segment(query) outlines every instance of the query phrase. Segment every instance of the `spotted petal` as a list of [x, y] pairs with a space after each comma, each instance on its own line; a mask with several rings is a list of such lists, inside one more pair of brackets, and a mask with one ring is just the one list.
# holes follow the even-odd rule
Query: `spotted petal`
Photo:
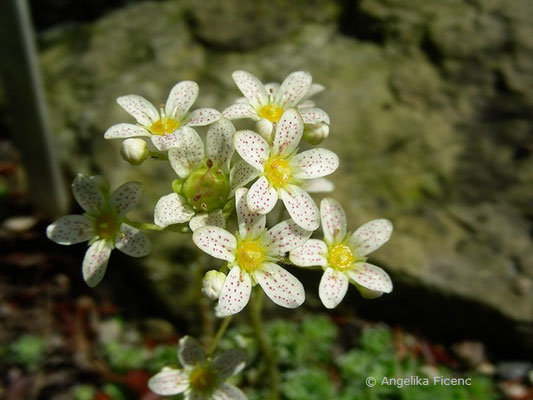
[[246, 103], [237, 103], [230, 106], [225, 109], [222, 114], [226, 118], [231, 120], [238, 119], [249, 118], [255, 120], [259, 120], [260, 118], [257, 113], [250, 104]]
[[393, 229], [392, 223], [386, 219], [376, 219], [365, 224], [356, 230], [350, 239], [348, 243], [355, 251], [359, 256], [364, 256], [376, 250], [388, 241], [392, 233]]
[[263, 214], [251, 212], [247, 204], [246, 196], [249, 190], [245, 188], [241, 188], [236, 191], [235, 196], [236, 210], [238, 223], [239, 233], [241, 237], [256, 238], [264, 231], [266, 224], [266, 216]]
[[197, 168], [204, 159], [204, 145], [199, 135], [194, 129], [185, 127], [180, 131], [179, 144], [177, 147], [171, 148], [168, 152], [168, 156], [171, 166], [179, 177], [183, 179], [189, 175], [193, 169]]
[[151, 140], [154, 146], [161, 152], [165, 152], [172, 148], [178, 147], [180, 144], [180, 137], [183, 131], [187, 129], [193, 129], [185, 126], [179, 128], [171, 134], [163, 135], [152, 135]]
[[123, 139], [133, 137], [137, 137], [150, 136], [150, 132], [145, 128], [137, 125], [125, 123], [122, 123], [111, 126], [105, 133], [104, 136], [105, 139]]
[[244, 367], [246, 363], [246, 353], [243, 349], [237, 348], [226, 351], [222, 353], [214, 359], [211, 365], [217, 372], [220, 379], [224, 380], [239, 373]]
[[322, 276], [319, 287], [319, 297], [326, 308], [331, 309], [336, 307], [342, 300], [345, 296], [348, 288], [348, 279], [344, 273], [337, 271], [332, 268], [327, 268]]
[[309, 194], [297, 186], [293, 185], [289, 185], [281, 190], [281, 198], [291, 218], [301, 227], [309, 231], [313, 231], [319, 228], [319, 215], [318, 208]]
[[178, 356], [180, 363], [184, 366], [193, 366], [197, 364], [203, 363], [205, 360], [205, 353], [203, 349], [199, 343], [196, 339], [190, 336], [185, 336], [180, 339], [178, 347]]
[[200, 249], [213, 257], [231, 262], [235, 260], [234, 254], [237, 244], [236, 238], [232, 234], [221, 228], [213, 226], [205, 226], [197, 229], [193, 234], [193, 241]]
[[265, 215], [273, 209], [278, 199], [278, 195], [276, 189], [270, 185], [266, 177], [262, 176], [250, 187], [247, 196], [247, 200], [248, 208], [253, 212], [257, 212]]
[[195, 214], [194, 210], [189, 206], [183, 197], [175, 193], [171, 193], [160, 198], [155, 206], [154, 217], [154, 221], [156, 225], [163, 227], [173, 224], [188, 222]]
[[329, 179], [325, 178], [318, 178], [316, 179], [305, 180], [301, 186], [302, 189], [309, 193], [323, 193], [332, 192], [334, 189], [334, 184]]
[[217, 168], [226, 165], [232, 157], [234, 149], [233, 142], [233, 136], [235, 132], [235, 129], [232, 123], [226, 118], [222, 118], [217, 122], [209, 127], [206, 140], [206, 149], [207, 157], [212, 160]]
[[212, 395], [212, 400], [248, 400], [248, 398], [240, 389], [233, 385], [228, 383], [222, 383]]
[[224, 317], [238, 313], [246, 306], [250, 299], [252, 284], [250, 274], [244, 271], [237, 265], [230, 270], [222, 287], [217, 308], [217, 316]]
[[339, 167], [339, 160], [337, 155], [330, 151], [322, 148], [317, 148], [308, 150], [298, 154], [290, 160], [295, 172], [292, 176], [297, 179], [310, 179], [324, 177], [334, 172]]
[[313, 239], [309, 239], [301, 246], [295, 249], [291, 250], [290, 255], [290, 260], [293, 264], [301, 267], [320, 266], [327, 266], [327, 261], [326, 256], [328, 250], [326, 244], [321, 240]]
[[234, 145], [236, 150], [243, 160], [260, 171], [264, 171], [264, 165], [269, 155], [270, 151], [268, 143], [259, 135], [252, 131], [245, 131], [237, 131], [234, 136]]
[[282, 83], [278, 92], [277, 93], [275, 102], [278, 104], [282, 104], [287, 107], [295, 106], [308, 92], [311, 86], [312, 78], [308, 72], [300, 71], [290, 73]]
[[176, 369], [165, 368], [165, 369], [154, 376], [148, 381], [148, 386], [151, 391], [162, 396], [168, 396], [178, 394], [183, 392], [189, 387], [188, 375], [185, 371]]
[[68, 215], [60, 218], [47, 227], [47, 237], [58, 244], [65, 245], [70, 245], [82, 242], [87, 241], [94, 235], [92, 226], [90, 220], [84, 216], [80, 215]]
[[112, 248], [112, 244], [105, 240], [99, 240], [92, 244], [87, 251], [83, 261], [82, 268], [83, 278], [90, 287], [96, 286], [102, 279], [106, 271], [107, 266]]
[[142, 97], [137, 95], [125, 95], [127, 96], [122, 96], [117, 99], [117, 103], [131, 115], [136, 119], [138, 123], [146, 127], [150, 127], [154, 122], [158, 121], [160, 117], [158, 112], [156, 109], [149, 101]]
[[189, 224], [190, 229], [194, 232], [194, 231], [203, 226], [217, 226], [223, 228], [225, 227], [225, 221], [223, 213], [219, 208], [208, 213], [203, 213], [195, 215], [190, 221]]
[[180, 119], [185, 115], [196, 100], [199, 90], [197, 83], [192, 81], [183, 81], [176, 84], [171, 90], [165, 106], [165, 113], [168, 118], [176, 119]]
[[346, 218], [344, 210], [338, 201], [332, 198], [326, 198], [321, 201], [320, 208], [321, 221], [325, 240], [328, 243], [332, 243], [336, 241], [342, 241], [346, 235]]
[[258, 78], [251, 74], [247, 72], [243, 71], [235, 71], [232, 75], [233, 79], [240, 90], [250, 103], [255, 107], [262, 105], [266, 103], [268, 99], [266, 91], [263, 84]]
[[215, 122], [219, 120], [221, 116], [220, 112], [214, 109], [210, 108], [201, 108], [191, 112], [188, 118], [187, 123], [188, 126], [205, 126]]
[[305, 300], [305, 291], [303, 286], [298, 279], [281, 267], [273, 263], [265, 263], [262, 268], [253, 272], [255, 279], [267, 295], [274, 303], [287, 308], [295, 308], [301, 305]]
[[237, 188], [243, 187], [258, 176], [259, 171], [243, 160], [239, 160], [232, 168], [230, 171], [230, 179], [231, 189], [230, 196], [234, 194]]
[[315, 123], [323, 122], [329, 125], [330, 121], [329, 115], [323, 110], [318, 108], [308, 108], [300, 110], [300, 113], [302, 117], [305, 124], [317, 124]]
[[381, 268], [368, 263], [357, 263], [354, 268], [348, 271], [349, 277], [356, 283], [367, 289], [374, 291], [389, 293], [391, 292], [393, 287], [392, 282], [388, 274]]
[[116, 248], [126, 254], [133, 257], [141, 257], [149, 254], [151, 249], [151, 244], [148, 238], [140, 231], [138, 229], [123, 223], [120, 228], [120, 232], [115, 243]]
[[110, 205], [112, 209], [116, 211], [117, 216], [121, 217], [125, 215], [138, 204], [139, 201], [142, 196], [144, 189], [142, 184], [138, 182], [127, 182], [116, 189], [112, 195], [110, 201]]
[[264, 240], [264, 244], [268, 250], [267, 254], [274, 256], [280, 256], [304, 244], [311, 235], [313, 233], [304, 229], [297, 225], [294, 221], [289, 219], [281, 222], [269, 229], [263, 240]]
[[94, 180], [84, 175], [78, 174], [73, 183], [72, 184], [73, 195], [80, 206], [88, 213], [95, 213], [105, 205], [104, 198], [99, 188]]
[[304, 128], [304, 124], [301, 115], [294, 109], [289, 109], [284, 112], [276, 128], [273, 145], [273, 153], [277, 155], [287, 156], [294, 152], [301, 140]]

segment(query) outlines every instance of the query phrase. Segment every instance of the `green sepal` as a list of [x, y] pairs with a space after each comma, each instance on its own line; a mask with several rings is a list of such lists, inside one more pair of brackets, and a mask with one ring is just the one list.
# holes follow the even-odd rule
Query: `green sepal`
[[175, 193], [181, 195], [182, 193], [182, 192], [184, 181], [183, 179], [174, 179], [172, 182], [172, 188]]

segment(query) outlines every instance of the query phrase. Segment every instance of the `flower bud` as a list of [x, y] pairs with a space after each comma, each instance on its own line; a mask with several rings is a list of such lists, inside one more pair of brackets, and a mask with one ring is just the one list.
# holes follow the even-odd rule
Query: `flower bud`
[[144, 140], [137, 138], [130, 138], [123, 141], [121, 148], [121, 155], [123, 159], [133, 165], [139, 165], [145, 161], [150, 155], [150, 152], [148, 148], [147, 144]]
[[271, 143], [273, 138], [274, 126], [272, 122], [265, 118], [263, 118], [255, 123], [255, 131], [261, 135], [268, 143]]
[[313, 145], [317, 145], [321, 143], [328, 137], [329, 133], [329, 125], [324, 122], [318, 122], [320, 123], [309, 125], [305, 125], [303, 136], [303, 139]]
[[212, 300], [218, 299], [221, 290], [227, 276], [223, 273], [215, 270], [209, 270], [204, 276], [202, 283], [202, 287], [201, 292], [207, 297]]

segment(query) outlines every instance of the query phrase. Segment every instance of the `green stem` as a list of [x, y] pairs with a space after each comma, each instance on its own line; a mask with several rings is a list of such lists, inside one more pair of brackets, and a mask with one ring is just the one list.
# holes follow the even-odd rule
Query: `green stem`
[[208, 356], [212, 355], [216, 349], [221, 339], [225, 333], [232, 319], [232, 316], [227, 316], [222, 322], [207, 352]]
[[277, 366], [277, 357], [274, 350], [264, 333], [264, 328], [262, 324], [261, 315], [263, 300], [263, 291], [259, 288], [257, 288], [252, 299], [250, 306], [250, 313], [251, 323], [260, 348], [263, 354], [268, 372], [270, 387], [270, 400], [279, 400], [280, 396], [280, 381], [279, 372]]

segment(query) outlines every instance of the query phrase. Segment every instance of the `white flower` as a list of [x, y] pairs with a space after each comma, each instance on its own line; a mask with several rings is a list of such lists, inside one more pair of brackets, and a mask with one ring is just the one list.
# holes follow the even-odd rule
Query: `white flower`
[[180, 135], [188, 131], [193, 131], [192, 126], [203, 126], [211, 124], [220, 118], [220, 114], [217, 110], [209, 108], [201, 108], [189, 113], [190, 108], [196, 100], [199, 90], [198, 85], [192, 81], [181, 81], [172, 88], [165, 106], [158, 111], [147, 99], [137, 95], [128, 95], [117, 98], [118, 104], [137, 120], [138, 125], [123, 123], [111, 126], [105, 133], [104, 138], [109, 139], [123, 139], [131, 137], [151, 137], [152, 142], [159, 151], [165, 151], [177, 145]]
[[222, 353], [212, 360], [208, 359], [199, 343], [193, 337], [185, 336], [179, 341], [178, 356], [183, 368], [178, 369], [166, 367], [148, 381], [148, 386], [154, 393], [164, 396], [169, 396], [184, 393], [184, 400], [247, 400], [247, 396], [235, 386], [225, 382], [226, 379], [239, 373], [245, 367], [246, 353], [241, 349], [233, 349]]
[[128, 182], [119, 187], [110, 195], [108, 190], [101, 190], [105, 184], [97, 177], [89, 177], [79, 174], [72, 184], [73, 194], [79, 204], [85, 211], [84, 215], [68, 215], [61, 218], [47, 227], [47, 237], [59, 244], [68, 245], [89, 241], [90, 246], [86, 253], [83, 261], [82, 270], [84, 279], [89, 286], [94, 287], [100, 282], [105, 273], [111, 251], [115, 248], [130, 256], [139, 257], [147, 255], [150, 251], [150, 243], [148, 238], [137, 229], [123, 222], [126, 214], [135, 207], [142, 195], [142, 185], [137, 182]]
[[312, 231], [317, 229], [319, 225], [319, 216], [318, 209], [311, 197], [303, 188], [311, 179], [320, 178], [332, 173], [337, 169], [339, 162], [338, 157], [332, 152], [322, 148], [307, 150], [297, 155], [297, 147], [300, 142], [303, 131], [303, 120], [299, 113], [293, 109], [286, 110], [276, 127], [272, 147], [259, 135], [252, 131], [238, 131], [234, 137], [234, 143], [236, 150], [242, 158], [256, 170], [256, 176], [260, 175], [259, 179], [251, 186], [247, 196], [248, 206], [252, 212], [265, 214], [271, 211], [280, 196], [292, 219], [304, 229]]
[[220, 292], [227, 276], [223, 273], [215, 270], [209, 270], [204, 276], [202, 283], [202, 287], [201, 292], [207, 297], [212, 300], [215, 300], [219, 298]]
[[234, 150], [232, 141], [235, 129], [229, 120], [223, 118], [208, 128], [205, 148], [200, 136], [193, 130], [183, 131], [179, 139], [179, 146], [169, 150], [168, 155], [170, 163], [172, 167], [181, 180], [179, 193], [174, 192], [160, 198], [155, 206], [154, 220], [157, 225], [163, 227], [173, 224], [189, 222], [189, 227], [193, 231], [202, 226], [209, 225], [224, 227], [225, 223], [223, 208], [233, 195], [236, 188], [248, 182], [247, 177], [251, 168], [238, 163], [229, 174], [228, 167]]
[[314, 103], [307, 99], [324, 89], [322, 85], [312, 84], [312, 77], [308, 72], [300, 71], [294, 72], [287, 76], [281, 85], [274, 83], [263, 85], [257, 77], [245, 71], [235, 71], [232, 76], [236, 84], [245, 97], [244, 99], [238, 99], [235, 103], [224, 110], [223, 114], [226, 118], [233, 119], [249, 118], [259, 122], [257, 129], [268, 142], [275, 124], [279, 122], [283, 114], [287, 109], [297, 107], [307, 127], [320, 123], [330, 124], [329, 117], [325, 111], [314, 107]]
[[145, 161], [150, 155], [150, 152], [148, 148], [147, 144], [143, 139], [135, 138], [128, 138], [122, 143], [121, 148], [121, 155], [123, 159], [133, 165], [139, 165]]
[[283, 221], [267, 231], [265, 227], [265, 215], [250, 212], [246, 204], [247, 188], [239, 188], [235, 194], [238, 225], [239, 230], [235, 236], [220, 227], [208, 226], [197, 229], [193, 234], [193, 241], [203, 251], [216, 258], [228, 261], [230, 269], [220, 293], [217, 309], [217, 316], [226, 316], [238, 313], [245, 307], [249, 300], [252, 286], [258, 283], [267, 295], [274, 303], [287, 308], [295, 308], [301, 305], [305, 299], [305, 294], [303, 286], [296, 278], [275, 263], [287, 252], [303, 244], [312, 233], [301, 228], [291, 220]]
[[354, 284], [365, 298], [374, 298], [392, 291], [392, 282], [387, 273], [380, 268], [366, 262], [366, 256], [380, 247], [389, 240], [393, 229], [391, 222], [385, 219], [372, 220], [358, 229], [350, 236], [346, 231], [346, 217], [343, 209], [337, 201], [331, 198], [324, 198], [321, 203], [321, 218], [325, 241], [313, 239], [309, 240], [302, 246], [290, 252], [290, 261], [294, 264], [301, 267], [320, 266], [325, 270], [319, 286], [319, 296], [326, 308], [334, 308], [341, 302], [347, 291], [349, 281]]

